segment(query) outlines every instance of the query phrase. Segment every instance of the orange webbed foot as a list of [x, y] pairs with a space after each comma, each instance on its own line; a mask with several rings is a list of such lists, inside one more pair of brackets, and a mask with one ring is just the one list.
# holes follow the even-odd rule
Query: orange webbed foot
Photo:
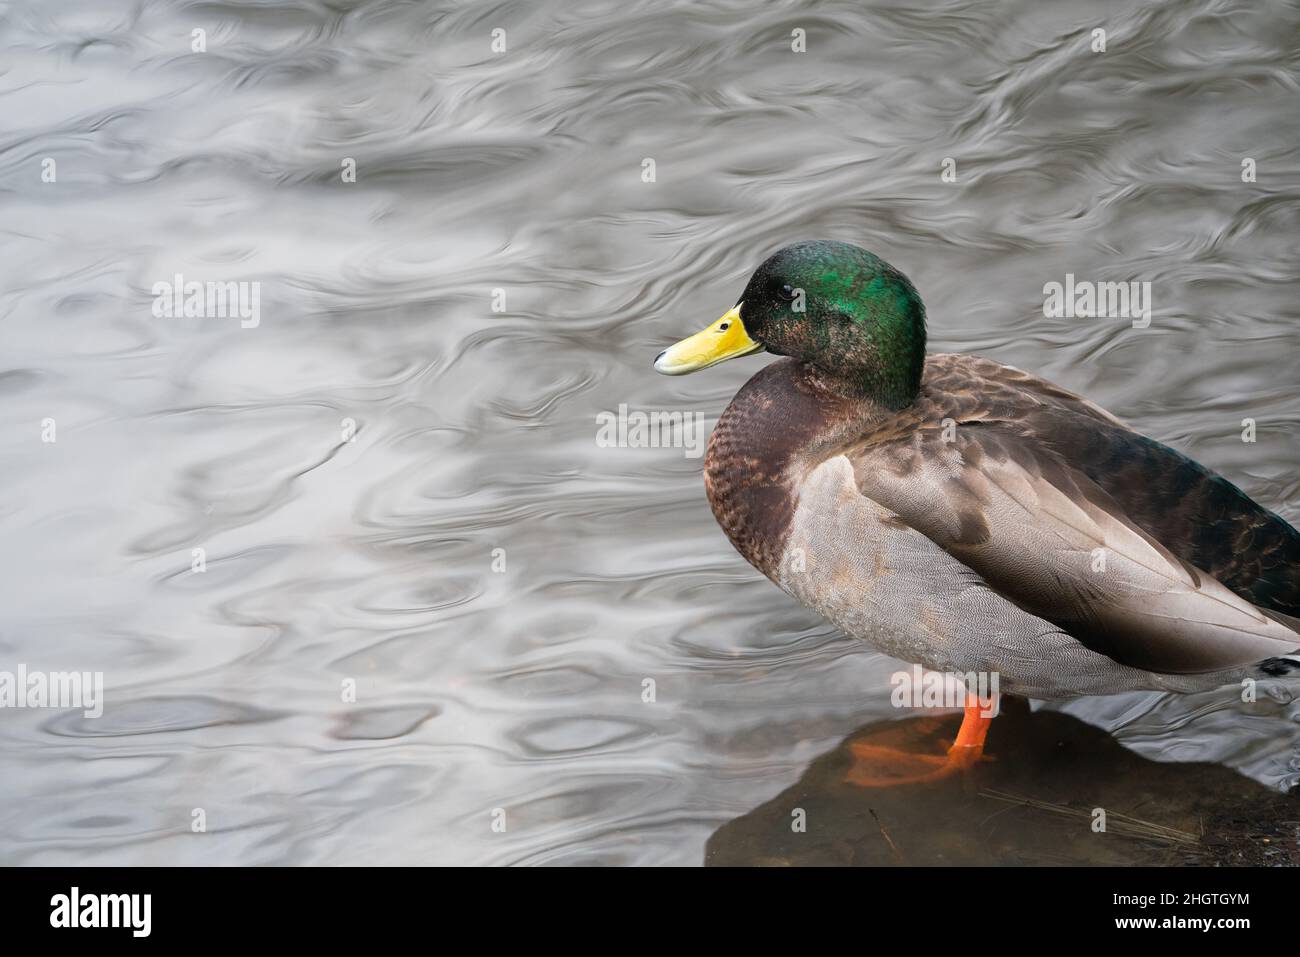
[[967, 770], [990, 758], [984, 754], [984, 742], [992, 717], [996, 713], [995, 702], [982, 702], [973, 696], [968, 696], [962, 724], [955, 740], [944, 755], [919, 754], [886, 745], [867, 742], [853, 742], [848, 746], [854, 762], [845, 776], [845, 781], [856, 786], [874, 788], [933, 783]]

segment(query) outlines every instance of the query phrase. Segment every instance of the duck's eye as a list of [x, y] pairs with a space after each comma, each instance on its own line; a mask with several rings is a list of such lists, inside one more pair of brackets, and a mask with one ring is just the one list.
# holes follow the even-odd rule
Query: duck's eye
[[782, 287], [780, 295], [785, 300], [790, 301], [795, 298], [795, 290], [791, 285], [787, 284]]

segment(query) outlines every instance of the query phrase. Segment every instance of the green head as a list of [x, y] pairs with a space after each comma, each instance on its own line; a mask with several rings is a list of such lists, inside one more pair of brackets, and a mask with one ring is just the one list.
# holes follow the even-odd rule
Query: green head
[[870, 398], [896, 410], [911, 403], [919, 390], [925, 355], [924, 307], [918, 294], [906, 277], [872, 253], [851, 244], [829, 241], [807, 241], [785, 246], [764, 262], [752, 276], [734, 309], [712, 326], [663, 352], [656, 361], [656, 369], [667, 374], [681, 374], [762, 349], [808, 362], [834, 380], [838, 391]]

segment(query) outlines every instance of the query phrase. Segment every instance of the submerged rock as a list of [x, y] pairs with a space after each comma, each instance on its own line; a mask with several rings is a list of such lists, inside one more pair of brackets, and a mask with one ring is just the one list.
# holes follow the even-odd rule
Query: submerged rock
[[875, 723], [861, 729], [811, 765], [800, 781], [767, 803], [719, 828], [706, 845], [706, 865], [868, 865], [872, 866], [995, 865], [1300, 865], [1300, 799], [1268, 788], [1223, 766], [1204, 763], [1164, 763], [1148, 760], [1122, 746], [1113, 736], [1071, 716], [1051, 711], [1031, 712], [1024, 702], [1004, 699], [1003, 711], [989, 732], [986, 762], [965, 774], [929, 783], [867, 789], [849, 783], [855, 763], [854, 745], [860, 754], [885, 748], [941, 755], [960, 724], [960, 714]]

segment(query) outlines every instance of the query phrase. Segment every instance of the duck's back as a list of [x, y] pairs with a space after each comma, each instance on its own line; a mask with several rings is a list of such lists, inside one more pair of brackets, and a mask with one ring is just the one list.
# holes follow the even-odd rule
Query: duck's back
[[921, 405], [946, 406], [951, 402], [933, 396], [964, 395], [973, 413], [967, 424], [979, 423], [982, 415], [1001, 413], [1024, 434], [1088, 477], [1117, 503], [1128, 519], [1183, 561], [1207, 573], [1254, 605], [1300, 617], [1300, 533], [1281, 517], [1254, 501], [1230, 481], [1173, 449], [1136, 432], [1095, 405], [1031, 374], [978, 357], [936, 354], [928, 363]]

